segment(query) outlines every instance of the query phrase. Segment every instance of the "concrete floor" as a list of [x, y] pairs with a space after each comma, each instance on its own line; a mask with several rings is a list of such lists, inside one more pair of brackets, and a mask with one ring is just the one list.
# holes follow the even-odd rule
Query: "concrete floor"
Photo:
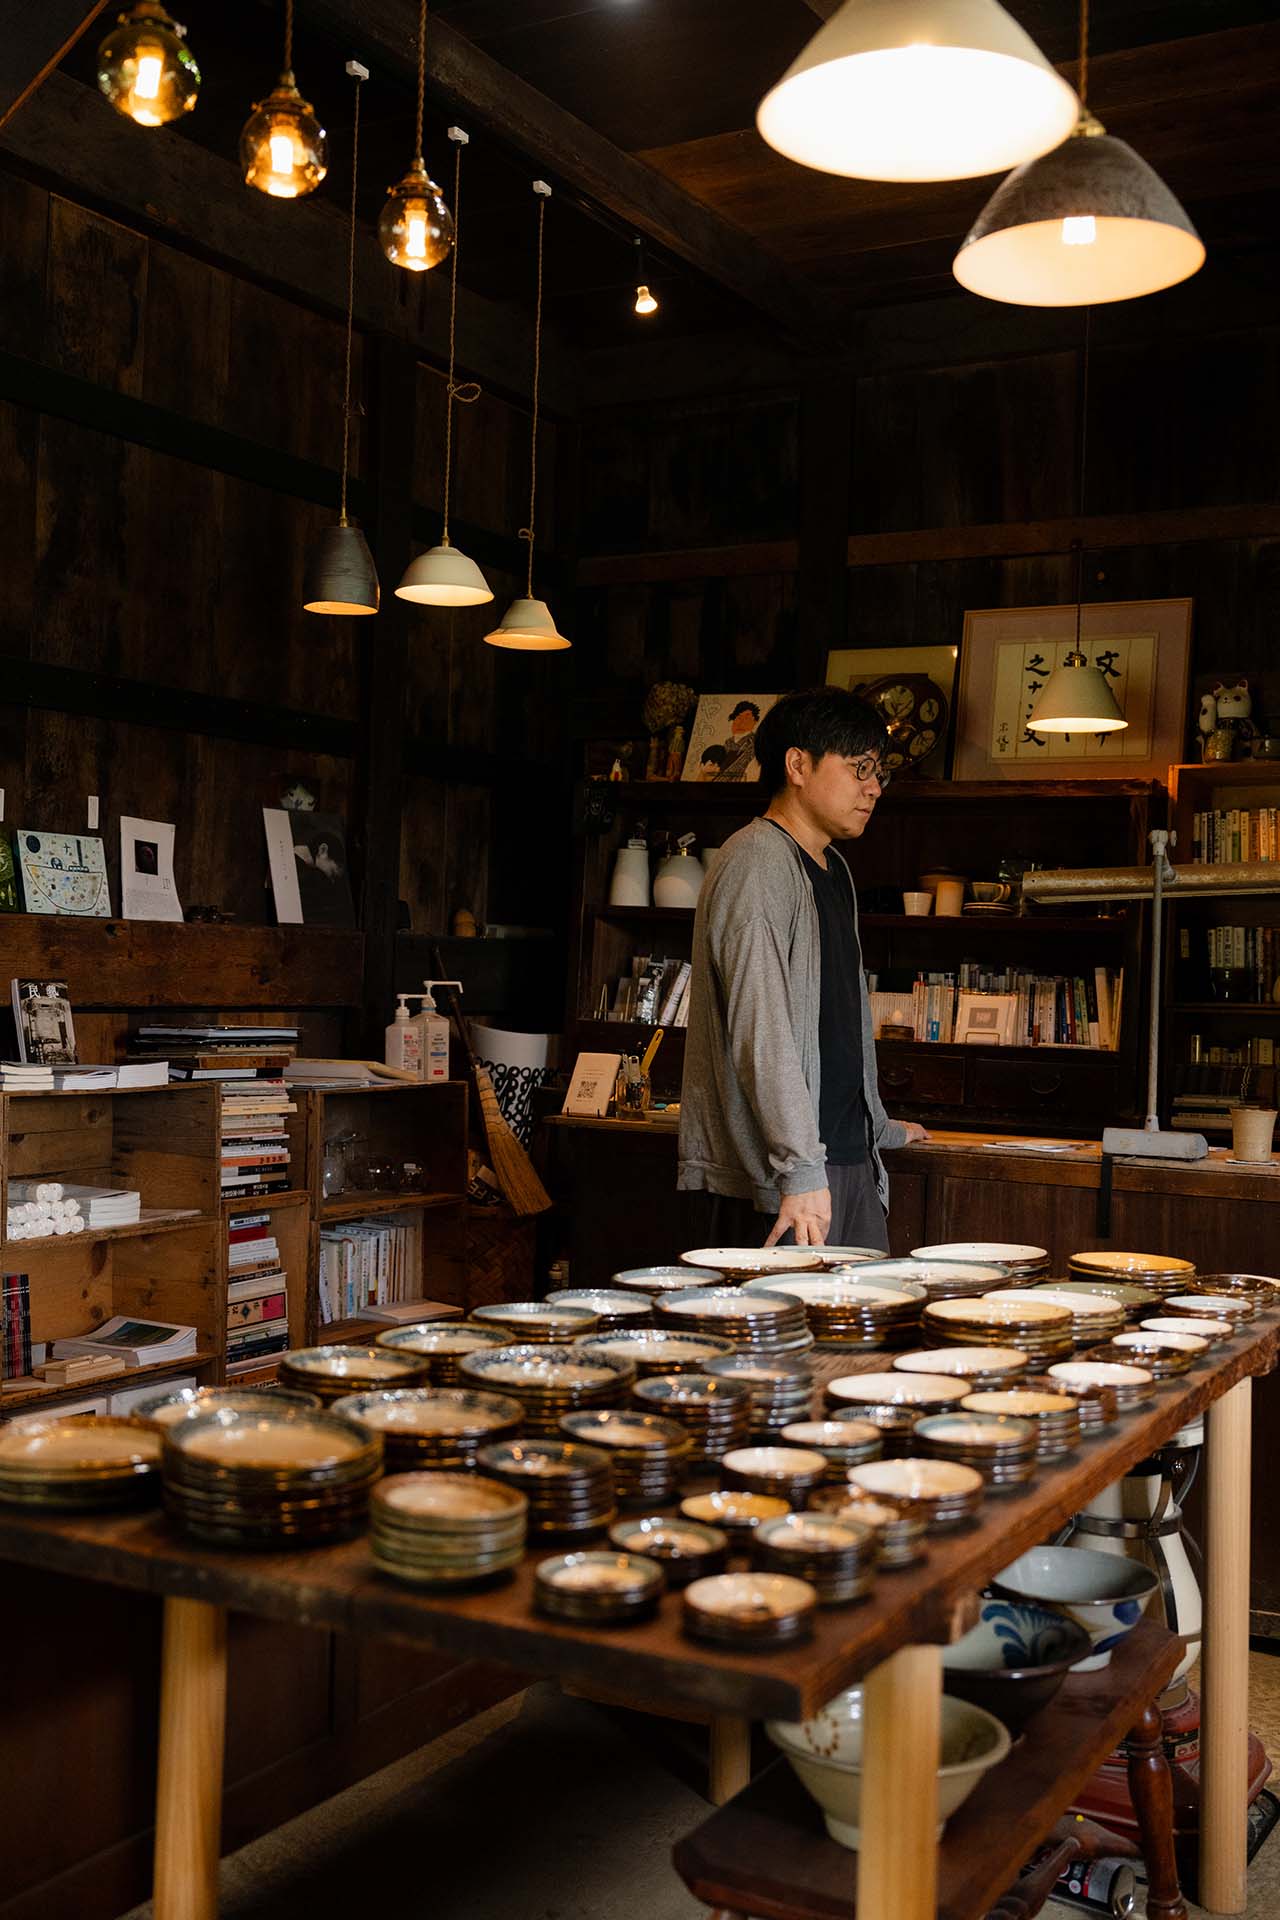
[[[418, 1920], [705, 1920], [706, 1910], [689, 1895], [670, 1864], [674, 1841], [706, 1816], [701, 1770], [682, 1742], [696, 1735], [671, 1723], [655, 1736], [650, 1728], [561, 1695], [555, 1686], [543, 1683], [226, 1859], [221, 1874], [220, 1920], [344, 1920], [372, 1912]], [[1280, 1762], [1280, 1657], [1251, 1655], [1251, 1723]], [[1276, 1920], [1280, 1913], [1280, 1828], [1258, 1854], [1251, 1869], [1248, 1920]], [[1044, 1910], [1048, 1920], [1078, 1920], [1079, 1910], [1053, 1903]], [[152, 1920], [149, 1902], [124, 1920]]]

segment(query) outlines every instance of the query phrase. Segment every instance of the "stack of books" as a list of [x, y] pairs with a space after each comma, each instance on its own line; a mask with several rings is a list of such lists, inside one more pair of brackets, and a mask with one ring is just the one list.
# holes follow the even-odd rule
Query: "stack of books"
[[378, 1311], [420, 1297], [422, 1289], [422, 1257], [423, 1225], [421, 1213], [401, 1216], [375, 1216], [322, 1231], [320, 1238], [319, 1291], [320, 1317], [322, 1324], [362, 1317], [380, 1318]]
[[296, 1025], [217, 1024], [183, 1027], [158, 1026], [141, 1028], [135, 1042], [144, 1055], [149, 1049], [163, 1050], [169, 1060], [169, 1077], [176, 1082], [218, 1084], [221, 1097], [221, 1191], [227, 1197], [255, 1197], [286, 1189], [290, 1186], [290, 1152], [285, 1116], [297, 1110], [282, 1075], [294, 1057], [298, 1033]]
[[0, 1090], [19, 1093], [56, 1090], [53, 1070], [46, 1066], [16, 1062], [0, 1062]]
[[197, 1350], [197, 1332], [194, 1326], [116, 1315], [89, 1333], [55, 1340], [51, 1348], [52, 1358], [59, 1359], [86, 1354], [110, 1354], [118, 1357], [129, 1366], [148, 1366], [177, 1361], [193, 1356]]
[[77, 1203], [78, 1211], [89, 1229], [95, 1230], [139, 1224], [141, 1208], [141, 1195], [138, 1190], [102, 1187], [61, 1182], [61, 1199], [64, 1205], [71, 1202]]
[[9, 1379], [25, 1378], [31, 1371], [30, 1300], [28, 1275], [21, 1273], [6, 1273], [0, 1276], [0, 1378]]
[[270, 1213], [236, 1214], [228, 1227], [227, 1374], [231, 1379], [258, 1369], [288, 1348], [287, 1275], [281, 1264], [278, 1242], [272, 1230]]

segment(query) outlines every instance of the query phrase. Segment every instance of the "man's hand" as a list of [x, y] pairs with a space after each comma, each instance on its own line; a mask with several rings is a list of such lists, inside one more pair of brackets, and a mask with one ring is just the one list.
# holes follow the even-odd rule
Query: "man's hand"
[[795, 1244], [800, 1246], [825, 1245], [831, 1221], [832, 1207], [829, 1187], [784, 1196], [779, 1213], [764, 1245], [772, 1248], [789, 1229], [793, 1232]]
[[930, 1137], [929, 1133], [925, 1127], [918, 1123], [907, 1122], [903, 1123], [906, 1134], [905, 1145], [928, 1141]]

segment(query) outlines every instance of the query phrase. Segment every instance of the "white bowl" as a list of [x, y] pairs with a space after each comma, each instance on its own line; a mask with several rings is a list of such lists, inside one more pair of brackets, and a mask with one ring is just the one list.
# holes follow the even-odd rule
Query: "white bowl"
[[[853, 1850], [859, 1849], [863, 1727], [863, 1688], [855, 1685], [838, 1695], [809, 1720], [797, 1723], [767, 1721], [768, 1735], [786, 1756], [797, 1776], [821, 1808], [828, 1832], [839, 1844]], [[939, 1836], [951, 1814], [962, 1804], [985, 1772], [1006, 1758], [1012, 1742], [1009, 1733], [991, 1713], [945, 1694], [941, 1701], [940, 1763], [937, 1771]]]
[[1072, 1619], [1089, 1633], [1094, 1652], [1075, 1666], [1071, 1671], [1091, 1671], [1110, 1665], [1112, 1651], [1136, 1625], [1159, 1585], [1158, 1576], [1149, 1568], [1119, 1555], [1077, 1548], [1042, 1546], [1030, 1549], [1002, 1571], [993, 1583], [996, 1589], [1022, 1600], [1033, 1600]]

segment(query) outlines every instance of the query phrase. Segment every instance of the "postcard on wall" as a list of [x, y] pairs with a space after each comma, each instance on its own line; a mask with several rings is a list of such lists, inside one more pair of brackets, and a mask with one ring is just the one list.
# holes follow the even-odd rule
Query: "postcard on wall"
[[318, 926], [354, 927], [356, 923], [347, 856], [345, 824], [338, 815], [311, 810], [262, 809], [278, 923]]
[[73, 1066], [78, 1063], [73, 1016], [66, 983], [14, 978], [10, 984], [19, 1056], [24, 1063], [47, 1066]]
[[71, 835], [18, 828], [15, 835], [15, 847], [25, 910], [31, 913], [76, 915], [86, 917], [110, 917], [111, 911], [103, 839], [93, 835]]
[[777, 701], [779, 695], [705, 695], [700, 696], [681, 778], [685, 781], [709, 782], [757, 781], [761, 772], [754, 751], [756, 730], [760, 721]]
[[183, 913], [176, 889], [173, 866], [175, 826], [123, 815], [120, 821], [121, 848], [120, 861], [122, 919], [182, 922]]

